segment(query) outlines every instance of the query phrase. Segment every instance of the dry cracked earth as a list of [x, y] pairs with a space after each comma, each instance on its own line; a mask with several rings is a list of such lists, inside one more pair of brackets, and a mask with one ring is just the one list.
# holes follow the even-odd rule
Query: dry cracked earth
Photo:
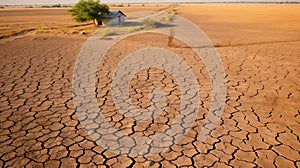
[[29, 35], [1, 41], [0, 46], [0, 74], [1, 78], [0, 107], [0, 167], [7, 167], [223, 167], [300, 167], [300, 127], [299, 60], [299, 41], [216, 47], [220, 55], [225, 70], [227, 85], [227, 93], [224, 111], [216, 128], [205, 142], [198, 141], [198, 137], [210, 107], [210, 80], [205, 67], [192, 50], [181, 42], [175, 39], [170, 46], [169, 36], [152, 33], [146, 33], [142, 35], [131, 36], [116, 44], [107, 54], [99, 65], [95, 82], [95, 93], [99, 107], [108, 123], [123, 134], [136, 137], [152, 135], [166, 130], [173, 123], [176, 118], [180, 104], [180, 89], [176, 81], [171, 74], [161, 69], [151, 68], [140, 71], [130, 82], [129, 92], [132, 104], [137, 108], [144, 109], [150, 106], [149, 95], [153, 88], [160, 88], [165, 92], [167, 105], [159, 117], [147, 122], [137, 122], [124, 117], [115, 106], [110, 88], [114, 71], [120, 61], [128, 54], [141, 48], [150, 47], [161, 47], [172, 51], [184, 59], [196, 76], [200, 91], [200, 105], [198, 114], [192, 127], [183, 139], [169, 148], [158, 154], [135, 157], [125, 156], [116, 154], [100, 146], [87, 134], [79, 121], [74, 107], [72, 95], [72, 76], [77, 56], [86, 39], [85, 37], [71, 36]]

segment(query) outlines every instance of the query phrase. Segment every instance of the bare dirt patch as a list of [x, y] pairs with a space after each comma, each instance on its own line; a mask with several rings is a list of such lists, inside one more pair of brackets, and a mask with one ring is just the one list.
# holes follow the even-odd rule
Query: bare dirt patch
[[204, 31], [215, 44], [224, 45], [235, 45], [239, 44], [275, 42], [295, 41], [300, 40], [300, 34], [299, 30], [300, 24], [300, 13], [299, 11], [300, 5], [275, 5], [253, 4], [202, 4], [184, 5], [182, 4], [177, 6], [179, 15], [184, 17], [190, 20]]
[[[77, 56], [88, 36], [76, 35], [66, 35], [65, 31], [93, 30], [91, 25], [78, 24], [72, 21], [66, 9], [17, 9], [9, 8], [0, 10], [0, 22], [1, 36], [8, 37], [0, 40], [0, 162], [0, 167], [21, 167], [25, 165], [29, 167], [95, 167], [99, 166], [122, 167], [147, 167], [151, 166], [158, 167], [194, 166], [203, 167], [299, 167], [300, 105], [299, 80], [300, 50], [299, 46], [300, 14], [299, 5], [213, 4], [193, 4], [189, 5], [178, 5], [178, 14], [190, 20], [205, 32], [216, 46], [222, 60], [226, 75], [228, 92], [225, 109], [220, 122], [210, 138], [203, 143], [196, 140], [205, 115], [199, 115], [195, 126], [181, 142], [160, 154], [147, 157], [141, 157], [135, 158], [116, 155], [97, 145], [83, 130], [76, 115], [72, 99], [72, 76]], [[169, 79], [169, 74], [153, 69], [147, 71], [141, 71], [138, 77], [131, 81], [131, 91], [134, 105], [144, 108], [148, 105], [147, 96], [149, 82], [156, 82], [157, 86], [166, 87], [167, 92], [172, 92], [175, 82]], [[147, 33], [140, 36], [132, 36], [119, 43], [107, 56], [104, 68], [108, 72], [111, 65], [114, 69], [114, 56], [124, 56], [124, 50], [131, 51], [146, 45], [166, 47], [180, 54], [189, 49], [169, 48], [168, 37]], [[144, 128], [138, 124], [141, 129], [135, 129], [134, 123], [126, 125], [125, 119], [120, 115], [114, 115], [113, 111], [109, 111], [108, 118], [116, 128], [127, 128], [130, 133], [138, 135], [143, 133]], [[126, 13], [152, 10], [159, 11], [164, 10], [165, 6], [154, 6], [135, 6], [118, 8]], [[99, 104], [108, 109], [112, 108], [113, 102], [105, 100], [105, 93], [101, 93], [101, 87], [99, 83], [97, 93]], [[171, 120], [161, 117], [159, 121], [155, 121], [153, 128], [166, 126], [171, 123], [174, 111], [170, 108], [165, 111], [171, 116]], [[209, 93], [202, 93], [205, 101], [201, 108], [204, 114], [209, 106]], [[192, 71], [200, 70], [198, 76], [202, 77], [207, 80], [203, 66], [195, 66]], [[193, 64], [192, 53], [183, 56], [189, 64]], [[98, 75], [107, 77], [111, 76], [99, 68]], [[42, 30], [54, 30], [49, 33], [33, 33], [40, 28]], [[168, 97], [170, 102], [179, 98], [175, 96]], [[153, 134], [152, 129], [147, 134]], [[27, 36], [20, 36], [23, 32]]]

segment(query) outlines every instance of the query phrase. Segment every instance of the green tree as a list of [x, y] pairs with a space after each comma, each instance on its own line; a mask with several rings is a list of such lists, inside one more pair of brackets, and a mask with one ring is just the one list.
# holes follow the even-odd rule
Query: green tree
[[93, 20], [94, 26], [98, 26], [99, 24], [99, 22], [101, 22], [103, 18], [103, 15], [108, 14], [109, 10], [109, 7], [105, 4], [100, 4], [100, 2], [99, 0], [93, 1], [95, 0], [81, 0], [70, 10], [69, 11], [72, 15], [73, 19], [78, 22], [84, 22], [89, 20]]

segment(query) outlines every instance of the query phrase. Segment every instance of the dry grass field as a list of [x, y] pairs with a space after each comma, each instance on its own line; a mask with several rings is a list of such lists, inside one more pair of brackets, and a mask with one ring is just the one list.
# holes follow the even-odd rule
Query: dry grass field
[[[185, 17], [204, 31], [215, 46], [223, 63], [227, 82], [227, 99], [222, 117], [211, 137], [204, 142], [197, 141], [197, 136], [201, 128], [205, 115], [196, 117], [196, 124], [182, 141], [163, 153], [137, 158], [117, 155], [99, 146], [89, 137], [80, 124], [75, 112], [72, 95], [72, 77], [77, 57], [89, 35], [80, 35], [80, 31], [92, 32], [96, 29], [90, 24], [73, 22], [66, 9], [42, 9], [8, 8], [0, 9], [0, 133], [0, 167], [78, 167], [226, 167], [300, 167], [300, 81], [300, 5], [244, 4], [180, 4], [176, 6], [178, 15]], [[117, 61], [134, 50], [145, 47], [159, 47], [169, 49], [186, 59], [188, 64], [196, 64], [192, 68], [200, 79], [209, 81], [205, 68], [199, 60], [193, 61], [193, 53], [187, 49], [173, 48], [168, 45], [168, 36], [151, 33], [129, 37], [118, 43], [105, 57], [102, 69], [98, 69], [98, 77], [108, 78], [105, 82], [109, 82], [111, 74], [101, 73], [109, 71], [105, 69], [115, 66]], [[176, 103], [172, 102], [172, 92], [178, 95], [178, 89], [170, 90], [174, 83], [168, 73], [155, 69], [143, 70], [131, 83], [132, 100], [135, 105], [145, 109], [149, 104], [144, 92], [149, 92], [149, 81], [157, 82], [155, 86], [161, 87], [171, 94], [169, 101], [174, 104], [174, 109], [178, 108]], [[144, 131], [136, 132], [139, 126], [145, 129], [144, 125], [134, 125], [118, 115], [110, 116], [111, 103], [101, 89], [106, 90], [108, 85], [101, 81], [96, 92], [100, 108], [108, 109], [107, 118], [114, 126], [126, 131], [127, 127], [132, 135], [139, 135]], [[161, 11], [167, 9], [167, 5], [132, 6], [119, 8], [126, 14], [144, 11]], [[161, 125], [156, 125], [143, 132], [152, 134], [151, 129], [164, 129], [164, 119], [160, 119]], [[204, 102], [202, 112], [207, 112], [209, 93], [203, 93]], [[171, 117], [165, 124], [165, 126], [175, 119]], [[138, 92], [138, 88], [144, 88]]]
[[[81, 23], [77, 23], [72, 20], [69, 12], [67, 11], [71, 8], [36, 8], [14, 7], [9, 7], [0, 10], [0, 38], [13, 36], [26, 33], [31, 32], [42, 34], [48, 33], [57, 34], [77, 34], [81, 31], [86, 31], [84, 32], [91, 33], [97, 29], [91, 26], [93, 22]], [[155, 6], [157, 5], [149, 6], [133, 5], [130, 7], [112, 7], [112, 9], [118, 9], [122, 11], [127, 14], [144, 11], [159, 11], [163, 10], [170, 5], [163, 5]]]

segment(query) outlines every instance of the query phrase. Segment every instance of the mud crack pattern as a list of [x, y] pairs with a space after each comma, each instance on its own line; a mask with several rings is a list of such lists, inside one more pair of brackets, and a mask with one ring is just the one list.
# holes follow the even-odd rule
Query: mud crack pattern
[[[158, 38], [162, 39], [154, 42], [179, 54], [184, 53], [183, 58], [191, 65], [203, 92], [200, 92], [201, 106], [194, 125], [189, 133], [178, 143], [168, 150], [156, 155], [134, 158], [115, 154], [96, 144], [85, 132], [79, 123], [72, 100], [72, 75], [77, 55], [85, 39], [72, 37], [28, 36], [10, 41], [5, 41], [0, 44], [1, 61], [0, 68], [1, 83], [0, 100], [0, 167], [155, 167], [300, 167], [299, 121], [300, 117], [299, 97], [299, 42], [277, 43], [271, 44], [249, 45], [234, 47], [219, 47], [218, 51], [223, 62], [227, 80], [228, 92], [225, 109], [220, 121], [212, 135], [204, 142], [199, 142], [197, 138], [209, 108], [210, 100], [209, 88], [209, 81], [206, 70], [200, 60], [188, 62], [195, 55], [184, 47], [169, 47], [168, 42], [168, 36]], [[116, 66], [114, 58], [119, 58], [126, 54], [122, 48], [115, 47], [107, 56], [97, 74], [105, 80], [95, 82], [98, 104], [105, 112], [105, 117], [113, 127], [121, 130], [125, 134], [134, 136], [149, 135], [165, 130], [173, 121], [178, 107], [178, 88], [176, 83], [167, 72], [153, 68], [142, 71], [131, 81], [130, 94], [132, 103], [139, 108], [147, 108], [149, 104], [149, 88], [156, 87], [162, 88], [167, 93], [167, 101], [172, 105], [165, 109], [161, 116], [147, 125], [133, 122], [125, 118], [116, 111], [108, 87], [112, 73], [108, 70]], [[140, 45], [132, 45], [124, 40], [119, 45], [126, 48], [126, 51], [135, 50], [134, 46], [153, 45], [151, 41], [144, 43], [145, 39], [156, 39], [155, 34], [145, 34], [144, 36], [134, 37], [127, 39]], [[13, 49], [25, 43], [23, 55], [18, 53]]]

